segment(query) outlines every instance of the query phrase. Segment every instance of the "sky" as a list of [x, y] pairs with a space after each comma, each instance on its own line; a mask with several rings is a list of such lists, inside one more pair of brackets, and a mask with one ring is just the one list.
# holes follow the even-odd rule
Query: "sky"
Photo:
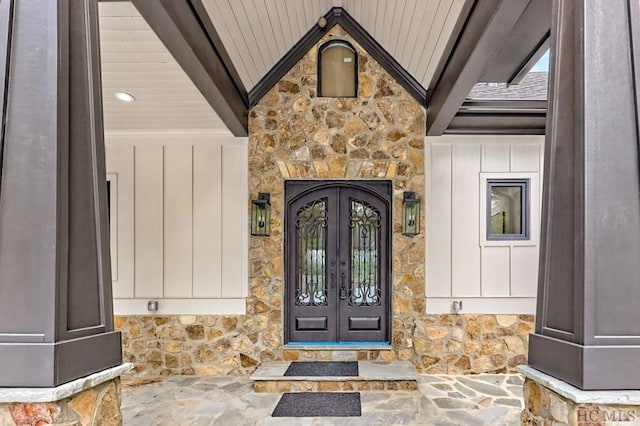
[[541, 58], [534, 66], [530, 71], [535, 72], [548, 71], [549, 67], [549, 50], [547, 50], [547, 51]]

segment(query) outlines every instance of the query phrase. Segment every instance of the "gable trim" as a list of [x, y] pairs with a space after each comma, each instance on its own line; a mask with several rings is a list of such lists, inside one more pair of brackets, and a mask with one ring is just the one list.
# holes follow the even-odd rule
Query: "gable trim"
[[255, 106], [266, 94], [272, 87], [276, 85], [307, 52], [316, 45], [325, 34], [336, 25], [339, 25], [374, 59], [422, 106], [426, 106], [427, 92], [425, 88], [406, 70], [349, 14], [341, 7], [333, 7], [323, 16], [327, 23], [322, 27], [316, 24], [293, 46], [251, 90], [248, 95], [249, 99], [249, 108]]

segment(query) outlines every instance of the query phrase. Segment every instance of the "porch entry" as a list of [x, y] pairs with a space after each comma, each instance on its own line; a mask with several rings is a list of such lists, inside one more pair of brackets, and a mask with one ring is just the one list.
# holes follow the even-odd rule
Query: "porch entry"
[[304, 342], [338, 343], [343, 342], [389, 342], [390, 324], [390, 282], [392, 185], [390, 181], [285, 181], [286, 210], [285, 215], [285, 343]]

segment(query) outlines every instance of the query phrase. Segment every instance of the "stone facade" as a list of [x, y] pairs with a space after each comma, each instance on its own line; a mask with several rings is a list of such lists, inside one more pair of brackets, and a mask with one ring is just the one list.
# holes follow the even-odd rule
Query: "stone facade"
[[[424, 109], [374, 60], [342, 29], [336, 26], [327, 33], [263, 98], [249, 113], [249, 193], [253, 199], [260, 192], [270, 192], [272, 210], [271, 233], [269, 237], [251, 237], [249, 251], [250, 296], [247, 300], [247, 314], [265, 315], [277, 352], [283, 344], [284, 244], [283, 234], [284, 212], [284, 183], [286, 179], [387, 179], [393, 183], [392, 276], [392, 343], [398, 358], [401, 351], [410, 352], [410, 334], [417, 318], [425, 310], [424, 283], [424, 226], [419, 236], [402, 235], [402, 213], [403, 191], [414, 191], [421, 199], [424, 194], [424, 141], [426, 117]], [[317, 97], [317, 54], [319, 46], [331, 39], [346, 40], [354, 46], [358, 55], [358, 96], [354, 98]]]
[[120, 409], [121, 401], [121, 391], [120, 378], [115, 379], [101, 384], [93, 388], [85, 390], [71, 397], [56, 402], [42, 403], [22, 403], [0, 404], [0, 426], [41, 426], [45, 425], [84, 426], [90, 425], [111, 426], [117, 426], [122, 425], [122, 417]]
[[579, 426], [640, 425], [640, 405], [596, 404], [577, 403], [547, 388], [532, 380], [527, 378], [524, 385], [524, 399], [525, 407], [521, 415], [521, 425], [544, 426], [548, 425], [561, 426], [575, 425]]
[[242, 316], [155, 316], [116, 317], [116, 326], [122, 332], [124, 361], [135, 363], [134, 373], [148, 375], [249, 375], [262, 362], [277, 360], [342, 360], [347, 359], [370, 360], [411, 360], [420, 372], [435, 374], [461, 374], [514, 372], [517, 365], [526, 364], [528, 337], [534, 326], [534, 317], [530, 315], [426, 315], [416, 316], [408, 329], [401, 335], [408, 347], [397, 350], [347, 351], [312, 351], [284, 349], [280, 342], [278, 332], [270, 323], [266, 315], [246, 315]]
[[[116, 319], [116, 327], [123, 332], [124, 360], [135, 363], [135, 371], [145, 374], [243, 375], [251, 373], [261, 361], [306, 359], [411, 360], [422, 373], [469, 373], [514, 371], [515, 366], [526, 362], [527, 336], [533, 329], [533, 316], [457, 315], [425, 315], [425, 228], [416, 236], [402, 235], [402, 201], [404, 191], [414, 191], [419, 198], [424, 198], [424, 160], [425, 110], [372, 58], [341, 27], [333, 27], [263, 98], [249, 113], [249, 196], [254, 199], [259, 192], [271, 193], [271, 233], [269, 237], [251, 237], [249, 247], [249, 296], [247, 300], [247, 314], [242, 316], [122, 317]], [[288, 179], [382, 179], [391, 181], [393, 186], [392, 269], [392, 322], [391, 349], [338, 352], [284, 349], [283, 327], [284, 305], [284, 182]], [[319, 45], [333, 38], [348, 40], [358, 52], [358, 98], [317, 98], [317, 53]]]

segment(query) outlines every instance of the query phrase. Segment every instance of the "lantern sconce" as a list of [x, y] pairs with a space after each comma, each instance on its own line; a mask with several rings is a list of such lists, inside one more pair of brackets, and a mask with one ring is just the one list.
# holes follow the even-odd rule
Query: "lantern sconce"
[[270, 193], [259, 193], [257, 199], [252, 200], [251, 225], [251, 236], [270, 236], [270, 230], [271, 209], [270, 202]]
[[409, 236], [418, 235], [420, 232], [420, 199], [416, 198], [415, 192], [406, 191], [403, 195], [403, 234]]

